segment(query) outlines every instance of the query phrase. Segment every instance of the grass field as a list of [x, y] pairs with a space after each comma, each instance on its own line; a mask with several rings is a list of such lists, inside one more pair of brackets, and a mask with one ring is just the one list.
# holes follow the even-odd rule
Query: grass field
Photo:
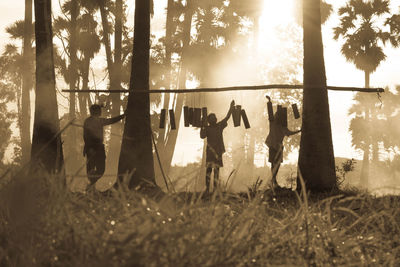
[[377, 197], [355, 192], [339, 192], [305, 196], [281, 189], [274, 197], [269, 191], [252, 194], [239, 194], [217, 193], [211, 196], [186, 193], [166, 195], [153, 190], [145, 194], [129, 191], [123, 187], [107, 196], [96, 193], [84, 194], [67, 192], [58, 177], [26, 177], [13, 180], [0, 191], [0, 266], [266, 266], [270, 265], [301, 266], [400, 266], [400, 198], [395, 196]]

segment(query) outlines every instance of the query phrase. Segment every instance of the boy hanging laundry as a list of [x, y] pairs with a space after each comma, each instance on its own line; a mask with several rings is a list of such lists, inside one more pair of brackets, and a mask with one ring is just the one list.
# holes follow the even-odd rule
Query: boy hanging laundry
[[[265, 142], [269, 149], [269, 162], [271, 163], [272, 181], [272, 187], [274, 188], [278, 186], [276, 178], [278, 171], [283, 160], [283, 141], [285, 136], [290, 136], [301, 132], [301, 130], [293, 131], [290, 130], [286, 127], [282, 125], [283, 117], [284, 116], [282, 110], [277, 109], [279, 110], [274, 114], [273, 118], [270, 118], [270, 128], [269, 133]], [[268, 101], [271, 102], [271, 99], [267, 96]]]
[[212, 113], [207, 116], [207, 120], [209, 125], [203, 125], [200, 131], [200, 137], [203, 139], [207, 138], [206, 157], [206, 193], [209, 193], [210, 185], [211, 173], [214, 169], [214, 190], [216, 187], [218, 182], [219, 176], [219, 168], [224, 166], [223, 165], [222, 157], [225, 152], [225, 148], [223, 138], [223, 131], [227, 126], [227, 122], [231, 115], [233, 109], [235, 105], [235, 101], [232, 101], [228, 112], [225, 118], [219, 122], [217, 122], [216, 114]]

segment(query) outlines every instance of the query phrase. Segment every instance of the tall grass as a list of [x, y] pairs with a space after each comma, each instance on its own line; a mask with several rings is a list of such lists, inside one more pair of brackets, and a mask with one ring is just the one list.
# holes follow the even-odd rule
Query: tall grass
[[123, 185], [109, 197], [96, 193], [88, 194], [71, 193], [65, 190], [61, 177], [41, 176], [16, 178], [0, 190], [0, 266], [262, 266], [275, 265], [350, 266], [375, 265], [396, 266], [400, 261], [400, 209], [399, 198], [391, 196], [378, 198], [364, 194], [314, 195], [308, 196], [304, 192], [301, 197], [290, 191], [278, 191], [275, 196], [268, 191], [242, 197], [219, 192], [208, 199], [195, 194], [175, 194], [152, 198], [135, 191], [128, 191]]

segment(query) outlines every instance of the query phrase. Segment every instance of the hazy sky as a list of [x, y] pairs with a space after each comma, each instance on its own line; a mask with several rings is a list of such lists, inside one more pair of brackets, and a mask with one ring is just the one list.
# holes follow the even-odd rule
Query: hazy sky
[[[323, 27], [324, 49], [327, 78], [328, 85], [345, 86], [357, 86], [362, 87], [364, 83], [364, 74], [358, 70], [350, 63], [348, 63], [340, 53], [340, 49], [341, 43], [332, 40], [333, 32], [332, 28], [338, 24], [338, 17], [334, 14]], [[351, 137], [348, 132], [348, 128], [350, 119], [347, 115], [348, 108], [351, 106], [354, 93], [348, 92], [329, 92], [333, 137], [335, 156], [360, 158], [361, 154], [357, 153], [351, 146]], [[382, 63], [376, 72], [371, 75], [371, 86], [382, 87], [400, 84], [400, 49], [392, 49], [389, 45], [385, 50], [387, 57], [386, 61]], [[299, 0], [266, 0], [266, 4], [269, 8], [261, 19], [260, 32], [260, 36], [266, 36], [272, 30], [265, 25], [284, 23], [285, 20], [291, 19], [285, 10], [292, 6], [293, 1], [301, 1]], [[0, 44], [1, 50], [7, 39], [7, 35], [4, 31], [5, 26], [10, 24], [17, 19], [23, 19], [24, 11], [24, 0], [0, 0]], [[166, 5], [167, 0], [155, 0], [156, 13], [152, 23], [152, 29], [160, 31], [164, 28], [163, 9]], [[198, 136], [191, 137], [181, 141], [177, 149], [176, 159], [185, 159], [189, 161], [193, 160], [182, 154], [185, 146], [192, 145], [197, 142]], [[327, 2], [333, 5], [335, 10], [348, 1], [344, 0], [327, 0]], [[393, 9], [399, 12], [400, 0], [391, 0]], [[57, 10], [59, 5], [58, 0], [53, 2], [53, 10]], [[267, 40], [260, 39], [260, 44], [262, 49], [263, 41], [266, 45]], [[133, 12], [133, 8], [129, 9], [132, 18]], [[296, 156], [290, 157], [294, 160]]]

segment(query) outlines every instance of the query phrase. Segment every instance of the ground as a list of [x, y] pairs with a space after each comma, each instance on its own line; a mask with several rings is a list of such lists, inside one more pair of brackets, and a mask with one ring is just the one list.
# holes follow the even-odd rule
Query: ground
[[90, 194], [74, 193], [65, 190], [61, 177], [40, 176], [16, 179], [0, 190], [0, 261], [2, 266], [264, 266], [272, 265], [349, 266], [377, 265], [394, 266], [400, 262], [400, 196], [375, 197], [358, 191], [341, 191], [307, 195], [299, 195], [289, 190], [278, 190], [275, 196], [269, 191], [247, 192], [240, 194], [231, 194], [220, 192], [207, 196], [192, 193], [166, 194], [156, 190], [130, 191], [123, 187], [106, 195], [95, 192]]

